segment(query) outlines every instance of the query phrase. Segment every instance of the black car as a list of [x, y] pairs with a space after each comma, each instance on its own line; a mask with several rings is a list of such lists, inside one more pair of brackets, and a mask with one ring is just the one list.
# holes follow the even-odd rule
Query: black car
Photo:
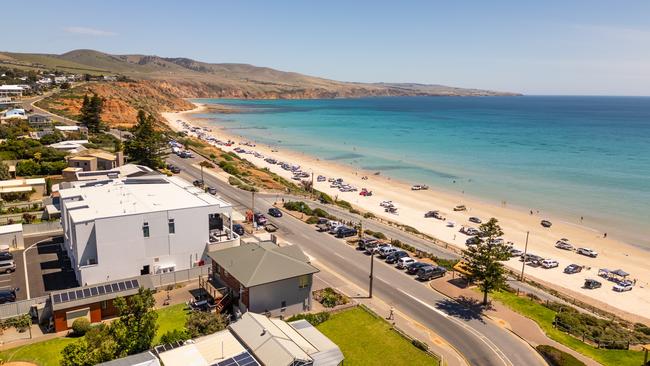
[[601, 287], [603, 285], [599, 281], [591, 279], [586, 279], [584, 284], [584, 288], [587, 289], [596, 289]]
[[470, 217], [469, 220], [471, 222], [479, 224], [482, 222], [478, 217]]
[[270, 216], [275, 217], [282, 217], [283, 214], [282, 213], [280, 209], [273, 207], [271, 208], [269, 208], [268, 213]]
[[357, 230], [353, 228], [342, 226], [343, 227], [339, 227], [336, 231], [336, 237], [341, 238], [349, 237], [357, 235]]
[[5, 290], [0, 290], [0, 304], [2, 304], [10, 302], [15, 302], [16, 300], [16, 292], [20, 289], [16, 288], [13, 288], [15, 289]]
[[9, 252], [0, 252], [0, 261], [8, 260], [12, 260], [14, 259], [13, 255]]
[[564, 269], [564, 273], [571, 274], [573, 274], [581, 272], [582, 268], [583, 267], [576, 264], [571, 264]]
[[432, 266], [432, 265], [427, 263], [421, 262], [415, 262], [408, 265], [406, 271], [409, 274], [414, 275], [422, 268], [428, 266]]
[[550, 228], [552, 225], [552, 223], [548, 220], [543, 220], [540, 222], [541, 226], [542, 226], [546, 228]]
[[426, 266], [419, 269], [417, 273], [416, 278], [421, 281], [426, 281], [437, 278], [443, 277], [447, 271], [444, 267], [436, 266]]
[[400, 250], [393, 253], [392, 253], [386, 257], [385, 262], [391, 264], [395, 264], [401, 258], [409, 256], [409, 254], [407, 252], [403, 251]]
[[198, 187], [202, 187], [204, 184], [205, 183], [201, 180], [194, 180], [193, 183], [194, 186]]
[[217, 193], [217, 189], [214, 187], [208, 187], [207, 190], [207, 192], [213, 195], [216, 195]]
[[181, 169], [180, 168], [176, 166], [172, 166], [169, 170], [173, 173], [175, 174], [179, 174], [181, 171]]
[[466, 245], [476, 245], [480, 243], [480, 239], [476, 237], [471, 237], [466, 240]]
[[237, 234], [241, 236], [243, 236], [245, 233], [244, 227], [240, 224], [234, 224], [232, 227], [233, 231]]

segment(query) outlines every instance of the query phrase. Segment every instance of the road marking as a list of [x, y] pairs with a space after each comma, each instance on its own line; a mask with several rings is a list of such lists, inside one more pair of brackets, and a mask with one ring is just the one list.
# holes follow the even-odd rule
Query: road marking
[[450, 316], [444, 312], [416, 297], [400, 289], [399, 291], [405, 295], [416, 301], [422, 305], [439, 314], [443, 316], [448, 318]]
[[11, 280], [0, 280], [0, 283], [9, 282], [11, 282]]

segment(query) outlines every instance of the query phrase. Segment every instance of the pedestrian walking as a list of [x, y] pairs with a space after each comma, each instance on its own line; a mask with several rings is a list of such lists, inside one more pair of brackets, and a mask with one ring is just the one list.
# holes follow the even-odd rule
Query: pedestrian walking
[[390, 320], [394, 320], [394, 310], [393, 306], [391, 306], [389, 311], [389, 315], [387, 319]]

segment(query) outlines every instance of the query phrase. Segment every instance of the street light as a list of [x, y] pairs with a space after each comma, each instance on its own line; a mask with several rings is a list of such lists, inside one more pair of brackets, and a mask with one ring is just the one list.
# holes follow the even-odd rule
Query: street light
[[526, 236], [525, 246], [523, 258], [522, 268], [521, 272], [520, 281], [523, 281], [524, 279], [524, 271], [527, 258], [527, 250], [529, 235], [529, 231], [527, 231]]

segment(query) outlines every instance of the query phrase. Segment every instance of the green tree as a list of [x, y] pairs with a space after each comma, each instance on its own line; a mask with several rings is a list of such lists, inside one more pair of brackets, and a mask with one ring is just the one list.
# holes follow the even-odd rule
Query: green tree
[[178, 342], [182, 342], [189, 339], [190, 337], [188, 333], [184, 330], [175, 329], [173, 330], [168, 331], [161, 336], [159, 343], [162, 344], [170, 344]]
[[102, 123], [101, 120], [101, 115], [103, 107], [103, 99], [96, 94], [91, 97], [87, 97], [89, 96], [85, 94], [80, 111], [80, 117], [79, 119], [82, 124], [87, 127], [90, 132], [100, 132]]
[[9, 168], [7, 164], [2, 161], [0, 161], [0, 180], [7, 180], [11, 178], [11, 176], [9, 172]]
[[463, 257], [467, 263], [467, 267], [470, 274], [467, 279], [476, 283], [483, 294], [483, 305], [488, 305], [488, 294], [505, 286], [506, 276], [504, 268], [501, 262], [509, 258], [509, 248], [504, 244], [497, 243], [495, 240], [504, 234], [496, 218], [491, 218], [488, 222], [481, 224], [479, 228], [479, 234], [475, 237], [478, 244], [470, 246], [467, 250], [463, 250]]
[[19, 176], [26, 177], [31, 176], [35, 176], [40, 174], [41, 168], [40, 164], [33, 160], [29, 159], [30, 160], [23, 160], [19, 161], [16, 165], [16, 175]]
[[193, 338], [210, 334], [223, 330], [226, 326], [225, 320], [221, 314], [195, 311], [190, 314], [186, 321], [186, 328], [190, 337]]
[[131, 160], [147, 166], [151, 168], [157, 168], [163, 166], [163, 159], [166, 154], [166, 142], [163, 134], [155, 129], [155, 118], [151, 115], [146, 115], [144, 111], [140, 110], [137, 118], [138, 122], [131, 130], [132, 134], [124, 144], [124, 150]]
[[114, 304], [118, 311], [119, 319], [113, 322], [110, 330], [112, 335], [119, 347], [120, 351], [120, 357], [123, 356], [143, 352], [149, 349], [152, 345], [157, 327], [157, 314], [153, 309], [155, 302], [152, 291], [148, 289], [140, 288], [138, 294], [129, 297], [128, 301], [123, 298], [118, 298], [114, 300]]
[[44, 145], [48, 145], [52, 144], [57, 143], [64, 140], [64, 136], [63, 135], [60, 131], [56, 130], [52, 133], [50, 133], [41, 137], [40, 139], [40, 143]]
[[111, 334], [111, 327], [105, 324], [92, 327], [79, 341], [67, 345], [62, 351], [62, 355], [61, 366], [89, 366], [104, 362], [109, 361], [122, 356], [117, 344]]

